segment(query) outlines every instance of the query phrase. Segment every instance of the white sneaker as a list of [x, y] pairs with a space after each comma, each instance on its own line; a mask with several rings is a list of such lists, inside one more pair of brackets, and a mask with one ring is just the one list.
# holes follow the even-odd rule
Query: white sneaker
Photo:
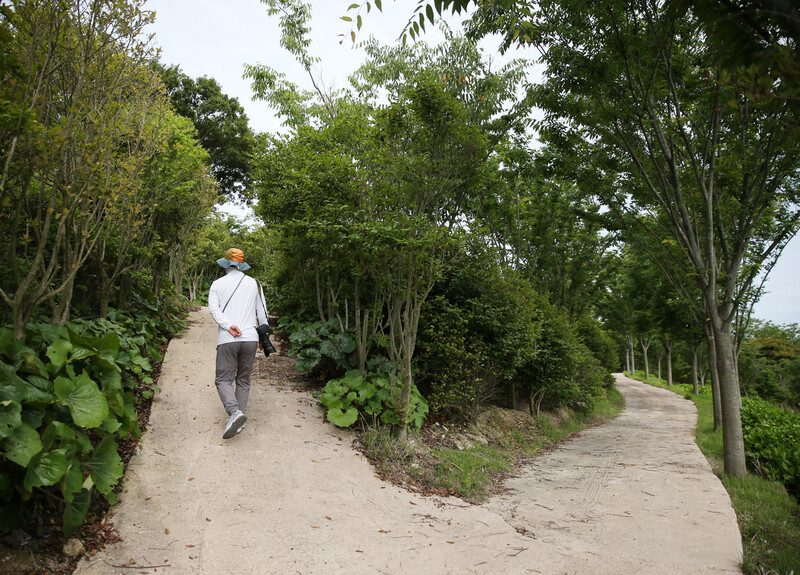
[[223, 435], [223, 439], [230, 439], [238, 433], [244, 425], [246, 421], [246, 417], [240, 410], [236, 410], [233, 414], [230, 415], [226, 423], [226, 426]]

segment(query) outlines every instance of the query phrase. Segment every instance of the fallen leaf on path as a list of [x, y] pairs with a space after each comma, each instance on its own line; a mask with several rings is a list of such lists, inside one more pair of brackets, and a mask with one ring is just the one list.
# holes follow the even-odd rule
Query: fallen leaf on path
[[320, 528], [318, 527], [320, 526], [312, 525], [311, 524], [311, 528], [316, 529]]
[[205, 519], [207, 522], [211, 522], [211, 519], [206, 517]]
[[328, 520], [332, 520], [332, 518], [328, 516], [326, 516], [324, 517]]
[[377, 532], [385, 534], [390, 532], [391, 531], [383, 530], [382, 529]]
[[193, 481], [195, 478], [196, 477], [191, 477], [187, 480], [189, 481]]
[[165, 534], [170, 534], [170, 530], [167, 528], [165, 528]]

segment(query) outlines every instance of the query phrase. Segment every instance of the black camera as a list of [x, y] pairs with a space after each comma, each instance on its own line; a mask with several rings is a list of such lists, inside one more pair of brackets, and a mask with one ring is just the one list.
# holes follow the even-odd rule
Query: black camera
[[268, 324], [263, 324], [256, 328], [262, 348], [266, 357], [273, 353], [277, 353], [277, 351], [271, 342], [269, 338], [270, 328]]

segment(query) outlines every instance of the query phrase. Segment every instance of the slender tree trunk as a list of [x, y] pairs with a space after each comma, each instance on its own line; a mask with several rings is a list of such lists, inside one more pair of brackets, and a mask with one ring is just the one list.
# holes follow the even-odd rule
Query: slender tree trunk
[[673, 383], [672, 374], [672, 342], [671, 337], [661, 337], [660, 341], [665, 353], [667, 361], [667, 385], [671, 387]]
[[662, 379], [662, 369], [663, 351], [658, 354], [657, 359], [658, 380]]
[[691, 353], [692, 358], [691, 362], [692, 368], [692, 380], [693, 392], [696, 396], [699, 394], [698, 375], [698, 353], [699, 343], [695, 342], [690, 342], [689, 346]]
[[649, 363], [648, 352], [650, 344], [650, 336], [644, 335], [646, 336], [640, 336], [639, 340], [643, 351], [643, 355], [645, 374], [645, 379], [649, 379]]
[[722, 410], [720, 398], [720, 385], [719, 380], [715, 339], [712, 330], [706, 329], [706, 335], [708, 355], [709, 367], [712, 390], [713, 418], [713, 426], [714, 430], [718, 429], [722, 424]]
[[673, 384], [673, 380], [672, 359], [672, 347], [671, 342], [667, 352], [667, 384], [670, 388]]

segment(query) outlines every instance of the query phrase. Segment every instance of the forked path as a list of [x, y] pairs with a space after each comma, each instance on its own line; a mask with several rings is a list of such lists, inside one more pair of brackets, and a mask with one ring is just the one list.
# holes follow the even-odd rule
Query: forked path
[[123, 541], [81, 561], [77, 575], [120, 573], [211, 574], [468, 574], [708, 574], [737, 573], [741, 554], [740, 534], [727, 494], [693, 442], [695, 407], [680, 396], [618, 377], [618, 386], [627, 398], [627, 409], [614, 421], [587, 431], [537, 460], [507, 484], [511, 491], [477, 507], [453, 498], [423, 497], [382, 482], [351, 444], [352, 435], [325, 423], [322, 410], [307, 392], [299, 392], [277, 377], [285, 357], [260, 358], [255, 370], [246, 430], [228, 442], [220, 439], [225, 416], [213, 385], [216, 327], [205, 309], [191, 314], [192, 328], [171, 342], [158, 383], [163, 391], [153, 403], [149, 428], [126, 474], [125, 485], [112, 519]]

